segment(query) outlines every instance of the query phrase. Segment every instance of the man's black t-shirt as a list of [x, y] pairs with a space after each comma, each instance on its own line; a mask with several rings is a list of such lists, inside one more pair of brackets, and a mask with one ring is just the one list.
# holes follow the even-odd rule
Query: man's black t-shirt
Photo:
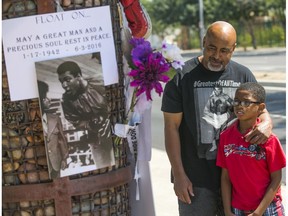
[[232, 114], [231, 109], [236, 89], [241, 83], [248, 82], [256, 82], [255, 77], [249, 69], [231, 60], [226, 67], [224, 71], [216, 72], [208, 70], [199, 62], [198, 58], [194, 58], [186, 62], [182, 71], [178, 71], [174, 78], [167, 83], [164, 90], [161, 111], [171, 113], [183, 113], [183, 118], [179, 130], [181, 146], [181, 155], [184, 168], [189, 178], [192, 182], [194, 187], [204, 187], [213, 190], [218, 190], [220, 183], [220, 168], [216, 167], [217, 140], [219, 136], [219, 131], [222, 125], [226, 123], [230, 119]]

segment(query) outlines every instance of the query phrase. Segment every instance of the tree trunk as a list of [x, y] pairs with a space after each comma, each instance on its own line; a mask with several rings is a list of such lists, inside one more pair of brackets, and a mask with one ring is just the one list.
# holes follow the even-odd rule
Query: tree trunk
[[187, 26], [182, 26], [181, 28], [181, 32], [180, 45], [181, 49], [186, 50], [190, 48], [189, 45], [189, 37], [190, 39], [189, 35], [190, 37], [189, 27]]
[[251, 37], [252, 41], [252, 45], [254, 49], [257, 49], [257, 42], [254, 32], [254, 25], [252, 20], [249, 20], [247, 23], [248, 31]]

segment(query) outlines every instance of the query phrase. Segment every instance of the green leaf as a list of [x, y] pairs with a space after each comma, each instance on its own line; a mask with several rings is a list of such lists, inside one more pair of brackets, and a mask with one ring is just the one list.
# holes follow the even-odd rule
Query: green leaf
[[166, 75], [171, 79], [175, 76], [176, 72], [176, 70], [174, 68], [170, 67], [170, 69], [165, 73], [164, 74]]

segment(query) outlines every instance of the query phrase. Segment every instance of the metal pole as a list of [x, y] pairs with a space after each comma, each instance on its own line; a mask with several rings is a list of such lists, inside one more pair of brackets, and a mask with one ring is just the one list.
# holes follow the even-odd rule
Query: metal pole
[[203, 43], [202, 43], [204, 35], [204, 18], [203, 7], [204, 9], [203, 4], [203, 0], [199, 0], [199, 21], [200, 37], [200, 46], [202, 50], [203, 46]]

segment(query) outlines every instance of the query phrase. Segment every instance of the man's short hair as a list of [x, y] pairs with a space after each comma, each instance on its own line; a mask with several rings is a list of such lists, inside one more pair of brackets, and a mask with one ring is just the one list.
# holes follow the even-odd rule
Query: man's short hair
[[258, 83], [252, 82], [245, 82], [247, 83], [242, 83], [237, 90], [245, 90], [249, 91], [256, 100], [261, 103], [265, 103], [266, 92], [265, 91], [264, 87]]
[[67, 61], [65, 62], [64, 62], [58, 66], [57, 71], [58, 75], [60, 75], [68, 71], [75, 77], [78, 75], [82, 76], [82, 73], [80, 68], [77, 63], [76, 63], [72, 61]]

